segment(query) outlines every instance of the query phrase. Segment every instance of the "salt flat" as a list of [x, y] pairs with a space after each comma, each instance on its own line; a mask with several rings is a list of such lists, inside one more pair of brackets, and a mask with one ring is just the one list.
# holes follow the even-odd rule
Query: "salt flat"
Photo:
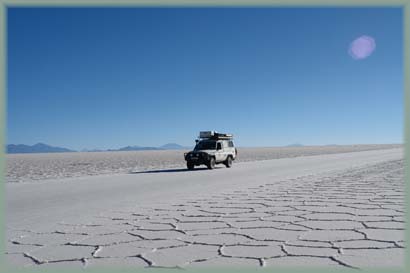
[[359, 268], [387, 266], [401, 267], [404, 260], [404, 201], [403, 148], [313, 155], [237, 163], [230, 169], [223, 167], [210, 171], [202, 168], [192, 172], [181, 168], [168, 168], [130, 173], [40, 180], [35, 183], [6, 183], [7, 260], [14, 265], [29, 267], [51, 267], [55, 266], [87, 268], [107, 266], [167, 267], [238, 266], [319, 266]]
[[[135, 151], [113, 152], [88, 152], [66, 153], [20, 154], [8, 154], [6, 157], [6, 182], [33, 182], [51, 179], [107, 174], [128, 173], [134, 171], [139, 171], [169, 168], [180, 168], [185, 167], [185, 162], [183, 156], [184, 150], [158, 150], [156, 151]], [[397, 148], [403, 145], [387, 144], [385, 145], [347, 145], [325, 146], [283, 147], [251, 148], [239, 148], [239, 155], [236, 162], [242, 162], [294, 157], [303, 156], [373, 150]]]

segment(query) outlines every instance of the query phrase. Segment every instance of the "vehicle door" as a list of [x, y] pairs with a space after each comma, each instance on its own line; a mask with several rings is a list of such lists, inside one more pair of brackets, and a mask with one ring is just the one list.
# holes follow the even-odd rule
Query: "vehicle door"
[[217, 149], [215, 154], [215, 158], [217, 162], [221, 162], [224, 161], [224, 150], [223, 143], [222, 141], [218, 141], [217, 144]]

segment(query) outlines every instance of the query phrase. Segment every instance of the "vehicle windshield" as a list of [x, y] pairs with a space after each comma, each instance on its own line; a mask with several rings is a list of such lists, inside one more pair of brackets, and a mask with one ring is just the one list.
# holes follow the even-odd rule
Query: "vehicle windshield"
[[208, 140], [204, 140], [197, 143], [197, 144], [194, 149], [195, 151], [200, 150], [215, 150], [216, 148], [216, 141]]

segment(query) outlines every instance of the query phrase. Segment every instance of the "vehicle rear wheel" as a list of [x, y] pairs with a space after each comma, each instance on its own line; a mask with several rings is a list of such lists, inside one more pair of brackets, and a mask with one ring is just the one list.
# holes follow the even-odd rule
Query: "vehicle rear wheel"
[[224, 163], [227, 168], [230, 168], [232, 165], [232, 157], [230, 156], [228, 156]]
[[193, 163], [189, 162], [187, 162], [187, 167], [189, 170], [193, 170], [195, 165]]
[[211, 157], [207, 165], [208, 169], [214, 169], [215, 167], [216, 161], [215, 163], [215, 158]]

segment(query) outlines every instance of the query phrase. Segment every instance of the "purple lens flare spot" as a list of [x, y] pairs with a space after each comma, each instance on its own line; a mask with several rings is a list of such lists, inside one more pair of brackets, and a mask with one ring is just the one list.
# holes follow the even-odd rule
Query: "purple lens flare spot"
[[354, 40], [350, 45], [349, 49], [349, 53], [353, 59], [357, 60], [364, 59], [368, 57], [372, 54], [376, 47], [376, 43], [374, 38], [367, 36], [364, 35]]

